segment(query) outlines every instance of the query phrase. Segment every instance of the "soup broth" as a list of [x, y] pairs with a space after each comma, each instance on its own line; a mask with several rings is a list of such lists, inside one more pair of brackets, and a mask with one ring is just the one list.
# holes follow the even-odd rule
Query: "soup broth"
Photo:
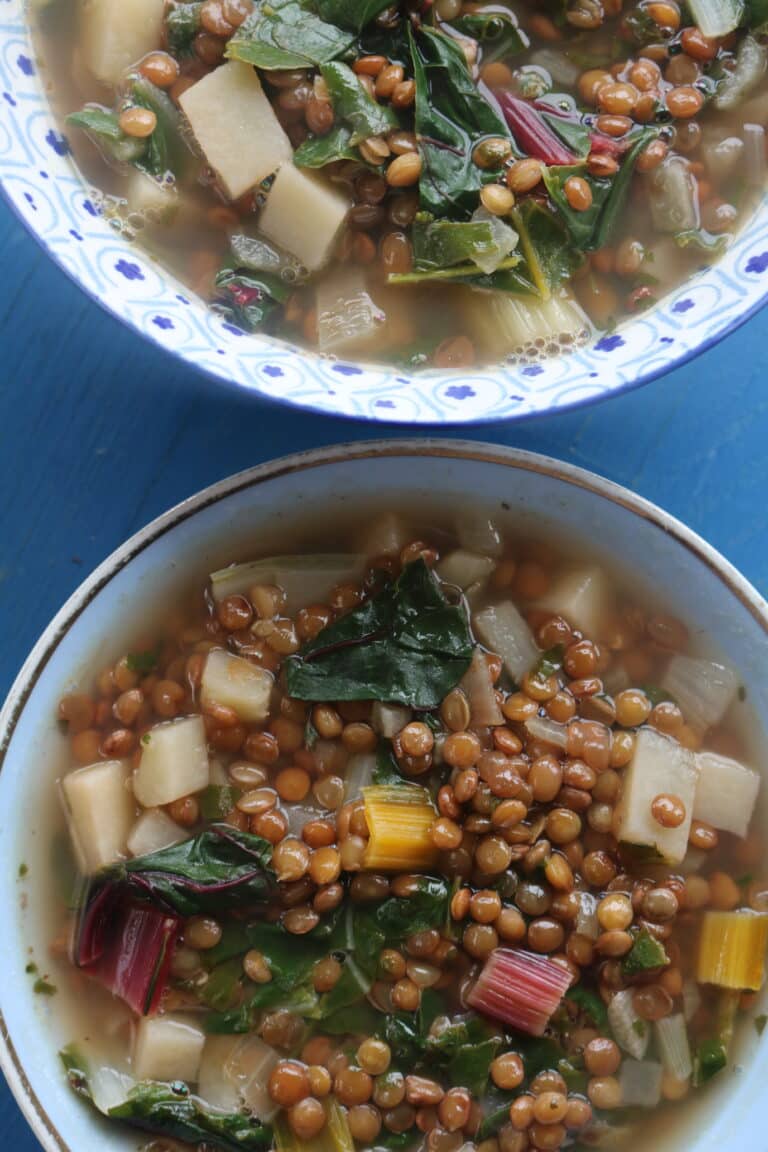
[[751, 6], [752, 26], [737, 23], [739, 5], [712, 0], [692, 4], [575, 0], [567, 5], [475, 3], [458, 0], [402, 4], [244, 0], [54, 0], [35, 16], [41, 54], [78, 163], [114, 227], [144, 245], [236, 327], [275, 334], [330, 356], [382, 360], [410, 367], [458, 367], [560, 353], [650, 304], [717, 257], [747, 218], [765, 185], [766, 55], [758, 6]]
[[477, 508], [456, 514], [351, 509], [332, 533], [288, 525], [250, 551], [242, 541], [222, 551], [213, 574], [192, 576], [160, 613], [152, 604], [127, 641], [104, 639], [111, 663], [79, 672], [58, 713], [69, 748], [60, 783], [65, 817], [53, 842], [57, 883], [49, 922], [59, 926], [45, 977], [59, 987], [74, 1044], [64, 1052], [71, 1085], [113, 1118], [163, 1139], [222, 1149], [368, 1148], [513, 1150], [599, 1147], [639, 1149], [656, 1130], [665, 1145], [736, 1059], [734, 1031], [749, 1025], [763, 978], [768, 922], [762, 846], [751, 822], [759, 785], [748, 700], [738, 675], [613, 563], [561, 540], [528, 536]]

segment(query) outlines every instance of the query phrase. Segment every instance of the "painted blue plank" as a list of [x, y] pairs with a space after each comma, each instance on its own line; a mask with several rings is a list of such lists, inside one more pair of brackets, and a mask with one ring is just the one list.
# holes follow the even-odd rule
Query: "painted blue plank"
[[[267, 458], [301, 448], [388, 433], [387, 429], [269, 409], [183, 369], [158, 349], [141, 341], [93, 305], [51, 264], [0, 203], [0, 348], [2, 355], [0, 398], [0, 577], [3, 645], [0, 649], [0, 695], [5, 693], [29, 648], [57, 608], [86, 574], [126, 537], [156, 515], [207, 484]], [[491, 426], [475, 437], [543, 452], [596, 471], [643, 494], [681, 517], [723, 551], [764, 593], [768, 591], [768, 501], [765, 497], [768, 432], [768, 316], [759, 316], [717, 348], [672, 375], [630, 395], [581, 411], [513, 427]], [[6, 1147], [31, 1152], [38, 1148], [4, 1085], [0, 1089], [0, 1126]]]

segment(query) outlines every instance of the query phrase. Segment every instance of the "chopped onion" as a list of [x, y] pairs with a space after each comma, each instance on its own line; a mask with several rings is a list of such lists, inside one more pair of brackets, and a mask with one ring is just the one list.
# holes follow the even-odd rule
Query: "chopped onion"
[[621, 1087], [622, 1106], [631, 1107], [656, 1108], [660, 1102], [663, 1071], [662, 1065], [653, 1061], [639, 1061], [630, 1059], [623, 1061], [618, 1079]]
[[738, 27], [744, 11], [744, 5], [743, 0], [689, 0], [690, 11], [697, 26], [704, 36], [712, 38], [719, 38], [727, 35]]
[[413, 712], [407, 707], [402, 705], [375, 701], [372, 708], [371, 723], [373, 728], [379, 735], [386, 739], [391, 739], [409, 723]]
[[458, 514], [455, 520], [455, 529], [457, 537], [462, 548], [494, 557], [500, 556], [503, 550], [503, 545], [501, 535], [498, 529], [491, 519], [484, 515], [471, 510]]
[[534, 716], [524, 722], [527, 731], [533, 738], [550, 744], [565, 751], [567, 744], [567, 726], [556, 722], [548, 718], [539, 716]]
[[633, 1004], [633, 993], [630, 988], [616, 993], [608, 1005], [608, 1019], [615, 1039], [621, 1048], [637, 1060], [642, 1060], [647, 1050], [650, 1037], [650, 1026], [638, 1016]]
[[679, 654], [675, 654], [670, 660], [660, 685], [675, 701], [682, 711], [688, 724], [701, 732], [721, 721], [736, 695], [739, 681], [736, 673], [730, 666], [706, 659]]
[[725, 74], [718, 86], [716, 94], [713, 99], [714, 106], [720, 111], [734, 108], [743, 101], [747, 94], [757, 87], [765, 73], [768, 60], [768, 50], [751, 35], [746, 35], [741, 41], [737, 53], [735, 70]]
[[683, 1015], [686, 1022], [690, 1022], [700, 1009], [702, 1001], [701, 995], [698, 984], [693, 980], [686, 980], [683, 985], [682, 993], [683, 1007]]
[[665, 1072], [677, 1081], [685, 1081], [692, 1075], [693, 1069], [689, 1039], [684, 1015], [680, 1013], [656, 1021], [656, 1035], [658, 1050]]
[[160, 808], [145, 810], [135, 824], [128, 839], [128, 849], [133, 857], [147, 855], [183, 841], [189, 837], [189, 832], [178, 825]]
[[695, 229], [699, 223], [698, 186], [687, 161], [681, 156], [673, 155], [668, 157], [654, 170], [650, 182], [650, 207], [654, 226], [661, 232], [674, 233]]
[[745, 163], [747, 182], [754, 187], [763, 188], [766, 180], [766, 147], [765, 130], [761, 124], [745, 123], [743, 129], [743, 137], [745, 148]]
[[733, 176], [743, 156], [745, 148], [743, 139], [732, 135], [721, 139], [708, 141], [702, 149], [707, 169], [712, 178], [719, 182], [723, 182]]
[[495, 562], [491, 557], [465, 549], [456, 549], [440, 560], [435, 569], [441, 580], [454, 585], [463, 590], [474, 584], [487, 578], [495, 567]]
[[598, 938], [600, 931], [597, 915], [597, 898], [589, 892], [579, 892], [577, 895], [579, 907], [574, 924], [574, 931], [579, 935], [584, 936], [593, 941]]
[[358, 753], [352, 755], [347, 764], [345, 787], [345, 801], [349, 802], [361, 798], [362, 789], [369, 786], [373, 781], [373, 776], [376, 768], [377, 760], [375, 753]]
[[472, 725], [495, 726], [505, 723], [497, 699], [486, 655], [481, 649], [476, 647], [473, 652], [472, 662], [460, 683], [469, 701]]

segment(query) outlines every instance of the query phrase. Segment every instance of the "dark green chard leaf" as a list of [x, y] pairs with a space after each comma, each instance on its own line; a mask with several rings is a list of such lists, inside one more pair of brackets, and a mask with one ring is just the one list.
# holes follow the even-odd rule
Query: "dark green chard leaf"
[[354, 35], [322, 20], [302, 0], [259, 0], [255, 9], [228, 43], [226, 53], [228, 58], [252, 64], [265, 70], [292, 69], [322, 65], [344, 54], [354, 44]]
[[400, 784], [405, 782], [391, 747], [388, 743], [381, 742], [377, 750], [377, 760], [373, 775], [373, 784], [380, 786], [388, 786]]
[[474, 1096], [482, 1096], [487, 1086], [490, 1064], [496, 1056], [504, 1038], [489, 1022], [472, 1013], [460, 1018], [434, 1036], [428, 1036], [425, 1045], [428, 1064], [445, 1067], [450, 1083], [467, 1088]]
[[226, 267], [217, 274], [211, 307], [231, 323], [246, 331], [253, 332], [267, 327], [278, 319], [278, 308], [286, 301], [293, 288], [279, 277], [265, 273], [253, 273], [233, 267]]
[[458, 683], [470, 663], [473, 645], [465, 608], [449, 605], [437, 580], [421, 559], [405, 567], [400, 577], [352, 612], [321, 631], [317, 637], [285, 662], [288, 693], [295, 698], [307, 700], [366, 700], [397, 701], [420, 709], [436, 708], [447, 692]]
[[590, 149], [590, 128], [580, 120], [568, 118], [545, 110], [544, 105], [546, 101], [542, 100], [536, 105], [542, 118], [549, 127], [575, 156], [585, 159]]
[[465, 14], [451, 23], [451, 27], [462, 34], [478, 42], [482, 52], [482, 61], [484, 65], [502, 59], [506, 60], [510, 57], [526, 50], [529, 46], [528, 36], [520, 29], [514, 16], [510, 13], [494, 11]]
[[178, 179], [192, 156], [182, 137], [180, 114], [168, 95], [140, 74], [130, 76], [130, 99], [133, 104], [149, 110], [155, 114], [157, 122], [154, 130], [148, 138], [145, 152], [136, 165], [148, 174], [159, 179], [171, 174]]
[[482, 268], [486, 262], [498, 262], [509, 255], [517, 243], [517, 234], [500, 219], [457, 222], [451, 221], [415, 222], [412, 228], [415, 267], [420, 271], [427, 271], [450, 268], [458, 265], [473, 264]]
[[323, 19], [338, 26], [360, 32], [382, 12], [391, 5], [391, 0], [316, 0], [317, 11]]
[[148, 675], [156, 669], [159, 661], [159, 650], [153, 649], [128, 653], [126, 660], [126, 665], [128, 669], [141, 675]]
[[706, 1083], [727, 1066], [728, 1055], [727, 1046], [719, 1039], [704, 1040], [696, 1050], [694, 1056], [694, 1085], [700, 1086]]
[[[246, 1113], [229, 1113], [209, 1109], [182, 1084], [169, 1084], [147, 1081], [138, 1083], [130, 1090], [124, 1103], [108, 1109], [103, 1115], [145, 1132], [222, 1150], [226, 1152], [259, 1152], [270, 1147], [272, 1140], [272, 1129]], [[90, 1086], [88, 1069], [74, 1048], [62, 1051], [61, 1056], [71, 1087], [77, 1094], [96, 1108]]]
[[582, 262], [583, 256], [571, 243], [563, 224], [549, 208], [532, 199], [526, 199], [513, 212], [512, 221], [520, 237], [519, 250], [525, 261], [520, 271], [526, 275], [527, 292], [547, 300], [556, 287], [569, 279]]
[[352, 129], [343, 124], [336, 124], [327, 135], [308, 137], [299, 147], [294, 154], [293, 163], [299, 167], [317, 169], [339, 161], [355, 161], [360, 160], [359, 150], [352, 143]]
[[608, 1026], [608, 1015], [606, 1006], [602, 999], [597, 992], [578, 984], [569, 989], [564, 1000], [576, 1004], [583, 1014], [587, 1016], [597, 1029], [603, 1033]]
[[234, 233], [230, 238], [230, 247], [234, 262], [239, 270], [264, 273], [279, 277], [285, 284], [291, 287], [308, 278], [308, 272], [293, 255], [279, 248], [264, 236], [258, 234]]
[[222, 819], [231, 811], [242, 794], [242, 790], [228, 785], [223, 786], [211, 785], [198, 796], [198, 801], [202, 818], [208, 822], [215, 822]]
[[68, 125], [83, 129], [100, 150], [113, 162], [134, 164], [140, 160], [146, 151], [146, 140], [130, 137], [123, 133], [119, 126], [117, 112], [95, 105], [87, 105], [80, 111], [69, 115], [66, 121]]
[[167, 48], [168, 52], [177, 58], [193, 55], [193, 43], [196, 36], [201, 29], [201, 13], [203, 5], [202, 1], [194, 3], [172, 3], [166, 12], [165, 21]]
[[416, 85], [415, 122], [423, 164], [420, 186], [421, 206], [436, 217], [466, 218], [475, 210], [484, 174], [472, 161], [472, 151], [479, 138], [489, 136], [509, 138], [509, 132], [505, 122], [477, 88], [469, 72], [464, 55], [459, 45], [443, 33], [423, 27], [418, 33], [410, 32]]
[[669, 964], [669, 959], [662, 943], [643, 927], [634, 937], [634, 941], [631, 949], [622, 960], [622, 972], [624, 976], [632, 976], [665, 967]]
[[398, 126], [398, 118], [391, 107], [377, 103], [370, 95], [357, 76], [347, 64], [332, 61], [320, 69], [327, 86], [337, 121], [342, 121], [353, 131], [349, 142], [354, 146], [367, 138], [385, 134]]

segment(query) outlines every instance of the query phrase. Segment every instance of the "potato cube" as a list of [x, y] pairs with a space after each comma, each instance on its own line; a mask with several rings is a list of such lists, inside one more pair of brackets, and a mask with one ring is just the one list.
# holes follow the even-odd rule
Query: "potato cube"
[[315, 271], [327, 262], [337, 235], [349, 208], [349, 200], [340, 191], [301, 171], [291, 163], [285, 163], [280, 167], [259, 220], [259, 228], [266, 237], [295, 256], [310, 271]]
[[233, 61], [213, 70], [180, 96], [180, 104], [209, 165], [215, 170], [229, 198], [235, 200], [275, 172], [281, 164], [292, 157], [291, 144], [263, 91], [258, 75], [250, 65]]
[[105, 761], [78, 769], [63, 778], [61, 787], [66, 807], [71, 836], [79, 865], [84, 874], [89, 875], [128, 856], [128, 840], [135, 817], [136, 805], [130, 787], [130, 771], [127, 765], [119, 761]]
[[160, 807], [208, 787], [210, 775], [205, 727], [201, 716], [191, 716], [156, 725], [143, 737], [141, 758], [134, 775], [134, 794], [143, 807]]
[[165, 1015], [165, 1016], [143, 1018], [138, 1022], [133, 1058], [134, 1072], [138, 1080], [173, 1081], [182, 1081], [193, 1084], [197, 1082], [206, 1037], [203, 1030], [180, 1016]]
[[80, 13], [81, 42], [83, 63], [96, 79], [110, 86], [117, 85], [128, 68], [161, 45], [165, 0], [83, 0]]
[[231, 654], [222, 649], [213, 649], [208, 654], [202, 676], [201, 687], [201, 702], [204, 707], [210, 704], [216, 704], [232, 709], [246, 723], [263, 723], [268, 717], [271, 697], [275, 678], [267, 671], [242, 658]]

